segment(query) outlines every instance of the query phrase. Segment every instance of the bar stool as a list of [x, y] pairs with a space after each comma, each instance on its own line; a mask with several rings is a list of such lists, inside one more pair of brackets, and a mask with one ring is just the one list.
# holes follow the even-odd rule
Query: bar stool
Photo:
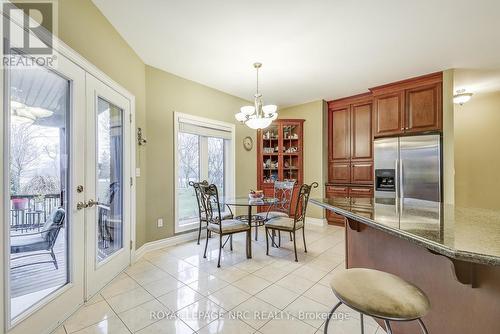
[[361, 268], [353, 268], [336, 274], [331, 280], [330, 285], [335, 295], [340, 301], [334, 307], [328, 315], [324, 328], [324, 334], [328, 334], [328, 326], [330, 319], [335, 312], [343, 303], [361, 314], [361, 333], [364, 334], [363, 315], [366, 315], [383, 320], [388, 334], [392, 334], [391, 326], [389, 321], [410, 321], [417, 320], [423, 333], [429, 334], [421, 318], [430, 310], [430, 303], [428, 297], [419, 288], [395, 275], [376, 270]]

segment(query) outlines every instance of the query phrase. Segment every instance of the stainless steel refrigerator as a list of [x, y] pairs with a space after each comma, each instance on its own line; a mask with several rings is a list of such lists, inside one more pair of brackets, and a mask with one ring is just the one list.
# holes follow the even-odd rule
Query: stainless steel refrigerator
[[442, 147], [440, 135], [420, 135], [416, 136], [411, 136], [377, 139], [374, 143], [375, 197], [382, 198], [411, 199], [418, 199], [439, 202], [441, 201], [441, 176], [442, 172], [441, 163], [441, 147]]

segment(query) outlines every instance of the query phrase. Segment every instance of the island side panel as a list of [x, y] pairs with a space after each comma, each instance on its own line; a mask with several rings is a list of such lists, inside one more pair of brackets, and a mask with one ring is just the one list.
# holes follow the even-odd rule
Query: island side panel
[[[478, 287], [472, 288], [457, 281], [452, 262], [446, 257], [433, 254], [423, 247], [418, 246], [408, 241], [360, 223], [350, 220], [346, 227], [346, 264], [349, 269], [359, 267], [377, 269], [394, 274], [417, 285], [428, 295], [432, 306], [430, 313], [423, 319], [428, 328], [430, 333], [449, 334], [492, 333], [500, 333], [500, 266], [474, 265]], [[421, 332], [416, 321], [406, 323], [393, 323], [394, 334], [416, 334]]]

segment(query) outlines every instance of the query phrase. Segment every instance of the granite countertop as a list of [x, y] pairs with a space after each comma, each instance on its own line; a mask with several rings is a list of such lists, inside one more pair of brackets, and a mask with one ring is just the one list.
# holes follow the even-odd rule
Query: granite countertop
[[407, 240], [450, 258], [463, 261], [491, 265], [500, 265], [500, 211], [484, 209], [459, 207], [442, 203], [412, 199], [406, 199], [402, 202], [387, 198], [352, 198], [339, 197], [324, 199], [311, 199], [310, 202], [349, 218]]

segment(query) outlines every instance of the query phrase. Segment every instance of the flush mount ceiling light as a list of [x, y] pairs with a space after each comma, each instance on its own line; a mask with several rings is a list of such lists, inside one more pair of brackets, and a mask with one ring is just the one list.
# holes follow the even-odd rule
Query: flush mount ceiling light
[[12, 115], [22, 119], [27, 122], [32, 123], [38, 119], [45, 118], [49, 117], [53, 115], [53, 111], [42, 108], [36, 107], [32, 107], [28, 106], [16, 101], [11, 101]]
[[262, 63], [254, 63], [254, 68], [256, 69], [257, 77], [257, 85], [256, 93], [254, 96], [254, 105], [241, 107], [240, 112], [235, 115], [236, 120], [240, 122], [244, 123], [249, 127], [253, 129], [263, 129], [267, 127], [271, 124], [273, 120], [277, 119], [278, 115], [276, 105], [263, 105], [262, 95], [259, 91], [259, 70], [262, 66]]
[[462, 105], [469, 101], [471, 98], [473, 94], [471, 93], [466, 93], [466, 91], [465, 89], [461, 89], [457, 91], [453, 98], [453, 102], [456, 104]]

